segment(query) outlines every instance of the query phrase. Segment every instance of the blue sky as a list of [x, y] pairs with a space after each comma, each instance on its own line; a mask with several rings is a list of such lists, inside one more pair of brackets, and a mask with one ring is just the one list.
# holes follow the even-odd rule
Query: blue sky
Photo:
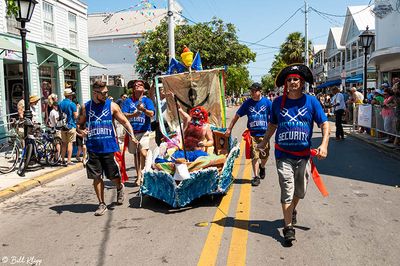
[[[278, 30], [260, 43], [265, 46], [251, 45], [250, 48], [258, 54], [255, 62], [248, 65], [251, 76], [254, 81], [260, 81], [262, 75], [266, 74], [270, 67], [277, 49], [264, 47], [266, 46], [279, 47], [290, 32], [299, 31], [304, 34], [305, 28], [304, 24], [304, 0], [281, 0], [281, 1], [269, 0], [178, 0], [179, 4], [183, 7], [183, 15], [196, 22], [202, 22], [209, 21], [214, 16], [220, 18], [226, 22], [235, 24], [239, 40], [249, 42], [256, 42], [274, 31], [301, 7], [303, 7], [303, 9], [296, 13], [291, 20]], [[322, 17], [315, 12], [311, 10], [309, 14], [309, 37], [314, 44], [326, 44], [329, 28], [332, 27], [342, 26], [344, 21], [344, 17]], [[366, 5], [371, 1], [367, 0], [351, 0], [351, 1], [339, 0], [330, 1], [324, 0], [307, 0], [309, 6], [319, 11], [331, 14], [336, 14], [342, 16], [346, 15], [346, 6]], [[134, 6], [141, 0], [84, 0], [88, 5], [88, 13], [101, 12], [111, 12]], [[165, 8], [167, 4], [167, 0], [150, 0], [150, 2], [160, 8]]]

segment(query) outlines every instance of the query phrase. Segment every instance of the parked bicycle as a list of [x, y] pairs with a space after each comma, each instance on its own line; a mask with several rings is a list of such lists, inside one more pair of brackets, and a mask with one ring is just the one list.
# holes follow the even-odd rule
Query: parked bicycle
[[28, 128], [28, 132], [25, 143], [25, 146], [22, 151], [22, 154], [18, 169], [17, 174], [23, 177], [29, 165], [33, 160], [42, 165], [46, 164], [52, 166], [58, 164], [60, 160], [61, 154], [60, 155], [61, 140], [59, 137], [55, 137], [55, 130], [46, 130], [43, 132], [39, 124], [34, 124], [30, 119], [24, 119], [25, 122]]
[[18, 129], [19, 123], [16, 119], [11, 119], [8, 125], [9, 127], [8, 133], [4, 136], [0, 138], [0, 173], [6, 174], [14, 170], [19, 160], [21, 151], [23, 146], [22, 143], [22, 139], [18, 133]]

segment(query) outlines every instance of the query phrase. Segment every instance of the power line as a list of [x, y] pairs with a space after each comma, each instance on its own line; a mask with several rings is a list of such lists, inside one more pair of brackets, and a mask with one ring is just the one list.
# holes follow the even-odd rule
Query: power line
[[[271, 46], [260, 44], [256, 44], [252, 42], [242, 40], [238, 40], [238, 41], [243, 43], [256, 45], [264, 48], [273, 49], [280, 49], [280, 48], [275, 46]], [[179, 13], [176, 14], [180, 16], [181, 16], [181, 17], [190, 22], [195, 24], [199, 24], [199, 23], [194, 21], [191, 19], [190, 19], [184, 15]]]
[[288, 22], [303, 8], [301, 7], [299, 7], [292, 15], [279, 26], [273, 31], [264, 37], [257, 41], [253, 43], [249, 43], [251, 44], [248, 46], [258, 44], [260, 42], [271, 36], [273, 34], [279, 30]]
[[312, 7], [309, 8], [317, 13], [322, 14], [328, 16], [335, 17], [339, 17], [343, 18], [353, 16], [353, 15], [361, 13], [366, 10], [372, 6], [372, 0], [370, 0], [367, 6], [368, 7], [366, 7], [359, 11], [352, 14], [346, 15], [348, 14], [344, 15], [341, 15], [328, 13], [320, 11]]

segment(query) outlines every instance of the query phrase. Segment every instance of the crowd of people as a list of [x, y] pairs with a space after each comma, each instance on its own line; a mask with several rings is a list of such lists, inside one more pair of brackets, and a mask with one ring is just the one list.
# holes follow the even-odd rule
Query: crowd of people
[[[346, 123], [353, 124], [357, 119], [357, 115], [358, 105], [365, 104], [369, 104], [373, 105], [375, 113], [373, 117], [376, 120], [372, 123], [377, 127], [380, 119], [383, 126], [377, 134], [381, 138], [386, 137], [386, 143], [392, 143], [395, 145], [400, 145], [400, 140], [398, 136], [400, 133], [400, 115], [399, 104], [400, 106], [399, 78], [393, 78], [393, 86], [391, 86], [386, 82], [381, 84], [380, 89], [368, 88], [367, 91], [367, 98], [365, 99], [361, 89], [353, 87], [348, 90], [343, 91], [336, 87], [330, 88], [329, 92], [324, 93], [322, 92], [317, 94], [317, 97], [327, 116], [335, 116], [337, 132], [336, 140], [344, 139], [342, 123]], [[370, 133], [370, 129], [359, 126], [358, 129], [360, 133]]]

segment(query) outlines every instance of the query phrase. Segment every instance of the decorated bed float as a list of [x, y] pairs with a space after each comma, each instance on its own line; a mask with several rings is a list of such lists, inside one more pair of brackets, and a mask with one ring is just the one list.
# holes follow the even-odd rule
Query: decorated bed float
[[[237, 139], [228, 138], [224, 135], [226, 124], [224, 69], [212, 69], [159, 76], [155, 78], [158, 114], [164, 114], [158, 116], [160, 128], [166, 142], [148, 154], [143, 175], [143, 183], [140, 188], [141, 197], [147, 195], [163, 201], [175, 208], [184, 207], [195, 199], [205, 195], [226, 194], [233, 181], [232, 171], [235, 159], [239, 156], [240, 150]], [[212, 130], [214, 145], [207, 150], [208, 156], [202, 156], [191, 162], [179, 159], [171, 158], [174, 151], [178, 149], [183, 150], [180, 119], [177, 109], [177, 101], [187, 113], [192, 107], [203, 106], [209, 113], [209, 122]], [[160, 90], [161, 86], [166, 93], [166, 112], [161, 111], [165, 107], [160, 97]]]

